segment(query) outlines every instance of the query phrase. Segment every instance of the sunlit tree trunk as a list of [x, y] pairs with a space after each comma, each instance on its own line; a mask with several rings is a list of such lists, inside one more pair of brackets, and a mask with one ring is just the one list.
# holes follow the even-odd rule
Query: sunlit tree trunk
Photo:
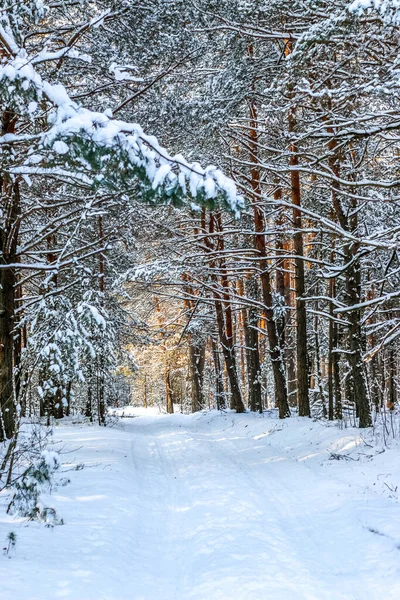
[[166, 405], [167, 413], [169, 414], [173, 414], [174, 412], [173, 398], [172, 391], [170, 376], [170, 370], [169, 366], [167, 366], [164, 372], [165, 391], [166, 395]]

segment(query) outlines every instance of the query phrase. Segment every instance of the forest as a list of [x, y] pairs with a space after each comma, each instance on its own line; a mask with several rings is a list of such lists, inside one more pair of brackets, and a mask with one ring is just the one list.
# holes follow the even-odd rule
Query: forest
[[[0, 536], [4, 537], [5, 600], [51, 600], [60, 596], [76, 600], [309, 600], [400, 598], [400, 575], [394, 559], [399, 547], [400, 359], [400, 2], [388, 0], [0, 0]], [[130, 515], [95, 544], [116, 549], [111, 577], [92, 583], [108, 554], [93, 554], [97, 567], [72, 563], [73, 539], [82, 552], [91, 539], [93, 512], [75, 514], [62, 494], [91, 498], [102, 487], [116, 490], [113, 502], [98, 508], [111, 519], [121, 510]], [[238, 559], [236, 584], [231, 577], [240, 553], [255, 557], [259, 574], [269, 566], [278, 576], [251, 577]], [[111, 583], [128, 555], [137, 569], [137, 592], [122, 578], [114, 590]], [[370, 515], [357, 494], [338, 506], [329, 495], [345, 497], [343, 480], [370, 494]], [[332, 535], [331, 552], [321, 550], [318, 535], [306, 537], [319, 510], [322, 540]], [[347, 533], [350, 538], [347, 580], [338, 561]], [[239, 521], [251, 513], [250, 525], [236, 532], [227, 515], [231, 509]], [[19, 580], [37, 542], [47, 549]], [[337, 509], [344, 539], [336, 538], [329, 518]], [[279, 583], [282, 569], [298, 570], [293, 582]], [[62, 551], [70, 576], [63, 589], [60, 580]], [[86, 538], [67, 529], [80, 515]], [[164, 552], [160, 572], [145, 556]], [[34, 577], [47, 564], [52, 572], [44, 584]], [[198, 557], [197, 569], [180, 561], [192, 552]], [[140, 555], [129, 539], [149, 540]], [[267, 529], [275, 533], [274, 544], [256, 536]], [[216, 531], [222, 523], [228, 533], [221, 547]], [[388, 574], [375, 560], [388, 553]], [[193, 478], [191, 489], [172, 479]], [[294, 480], [302, 481], [284, 504]], [[95, 452], [105, 470], [100, 480]], [[61, 536], [50, 543], [48, 528]], [[128, 454], [133, 465], [130, 470], [121, 458]], [[190, 513], [184, 526], [176, 515]], [[286, 520], [290, 535], [276, 524]], [[313, 573], [322, 551], [320, 574]], [[50, 562], [61, 547], [60, 563]], [[127, 521], [138, 525], [125, 534]]]

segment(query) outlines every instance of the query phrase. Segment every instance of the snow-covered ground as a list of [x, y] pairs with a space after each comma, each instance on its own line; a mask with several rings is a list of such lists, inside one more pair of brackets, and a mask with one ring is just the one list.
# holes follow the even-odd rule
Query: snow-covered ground
[[53, 492], [53, 499], [65, 524], [51, 528], [6, 516], [4, 506], [0, 506], [0, 539], [4, 541], [11, 530], [17, 534], [17, 545], [11, 555], [0, 556], [1, 600], [223, 600], [384, 600], [400, 598], [400, 447], [395, 443], [384, 451], [368, 432], [365, 439], [356, 429], [342, 429], [306, 419], [291, 419], [283, 422], [266, 415], [209, 412], [190, 416], [153, 414], [122, 420], [123, 427], [101, 428], [94, 426], [64, 424], [56, 428], [55, 437], [69, 453], [63, 454], [64, 470], [83, 464], [84, 468], [67, 472], [72, 483]]

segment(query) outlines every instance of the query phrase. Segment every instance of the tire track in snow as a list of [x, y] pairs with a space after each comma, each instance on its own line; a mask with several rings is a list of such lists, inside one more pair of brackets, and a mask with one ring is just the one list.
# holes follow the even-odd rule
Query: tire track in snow
[[[142, 506], [140, 510], [137, 539], [147, 538], [147, 556], [138, 556], [145, 583], [145, 591], [133, 600], [345, 600], [380, 600], [384, 588], [387, 600], [397, 598], [381, 580], [374, 581], [374, 571], [378, 562], [369, 533], [352, 517], [351, 508], [359, 499], [354, 491], [321, 473], [316, 473], [282, 449], [246, 436], [236, 421], [236, 427], [227, 427], [226, 417], [216, 428], [214, 420], [209, 430], [203, 420], [162, 418], [140, 427], [137, 421], [132, 431], [135, 439], [132, 450]], [[360, 536], [364, 536], [365, 546], [359, 548]], [[319, 504], [330, 496], [328, 507]]]

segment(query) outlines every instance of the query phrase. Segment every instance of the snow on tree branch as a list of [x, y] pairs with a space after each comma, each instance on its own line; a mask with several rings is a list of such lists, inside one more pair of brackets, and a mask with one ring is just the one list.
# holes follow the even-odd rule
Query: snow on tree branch
[[[239, 213], [243, 199], [238, 195], [235, 183], [214, 166], [203, 168], [197, 163], [190, 164], [180, 155], [172, 156], [159, 143], [156, 137], [145, 134], [139, 125], [113, 119], [111, 111], [97, 112], [86, 109], [72, 101], [63, 85], [50, 83], [42, 78], [33, 65], [34, 59], [21, 49], [17, 56], [0, 65], [0, 87], [5, 105], [33, 117], [43, 100], [50, 102], [52, 106], [48, 119], [51, 127], [39, 135], [38, 152], [52, 149], [53, 153], [44, 152], [35, 158], [36, 166], [32, 166], [32, 157], [28, 157], [24, 164], [9, 170], [13, 174], [36, 175], [46, 172], [57, 174], [57, 167], [66, 165], [72, 170], [71, 176], [76, 178], [74, 171], [78, 172], [80, 180], [83, 173], [93, 185], [120, 187], [122, 183], [129, 185], [135, 176], [141, 181], [144, 199], [183, 204], [188, 199], [213, 206], [221, 197], [230, 211]], [[0, 144], [19, 142], [18, 135], [0, 136]], [[47, 58], [41, 53], [41, 61]]]
[[392, 25], [400, 25], [400, 0], [354, 0], [348, 7], [349, 12], [361, 17], [364, 12], [371, 12], [371, 10], [378, 12], [385, 22]]

